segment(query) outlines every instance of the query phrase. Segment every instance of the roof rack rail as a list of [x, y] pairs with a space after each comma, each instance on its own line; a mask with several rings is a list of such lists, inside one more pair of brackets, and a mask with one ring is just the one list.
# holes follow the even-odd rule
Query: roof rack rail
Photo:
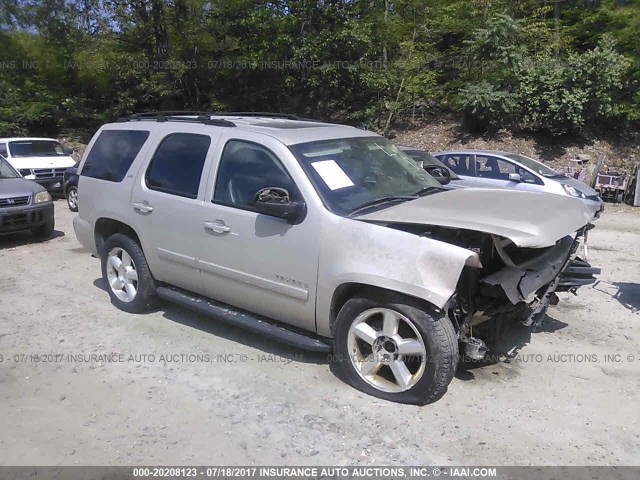
[[[116, 122], [145, 121], [167, 122], [170, 121], [174, 122], [201, 123], [207, 125], [226, 127], [236, 127], [236, 124], [228, 120], [220, 119], [211, 119], [211, 112], [179, 112], [174, 111], [170, 112], [147, 112], [134, 114], [129, 117], [120, 118]], [[196, 118], [192, 118], [195, 114]]]
[[209, 115], [220, 116], [232, 116], [255, 117], [261, 117], [280, 118], [292, 120], [301, 120], [298, 116], [291, 114], [284, 113], [264, 112], [213, 112]]
[[173, 116], [195, 116], [212, 115], [215, 113], [210, 111], [187, 110], [183, 111], [177, 110], [170, 110], [166, 111], [152, 111], [136, 113], [133, 114], [129, 117], [150, 117]]

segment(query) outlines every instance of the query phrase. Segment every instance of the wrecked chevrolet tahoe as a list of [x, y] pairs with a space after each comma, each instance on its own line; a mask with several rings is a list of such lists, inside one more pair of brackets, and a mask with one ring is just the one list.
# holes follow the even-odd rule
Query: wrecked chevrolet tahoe
[[479, 359], [507, 322], [538, 323], [558, 290], [572, 290], [593, 281], [594, 270], [580, 255], [591, 217], [581, 201], [550, 194], [491, 189], [446, 190], [411, 159], [383, 137], [356, 128], [299, 119], [281, 114], [192, 114], [151, 113], [135, 115], [102, 127], [92, 139], [79, 166], [79, 214], [73, 221], [78, 240], [101, 260], [102, 274], [113, 305], [126, 312], [140, 313], [152, 307], [160, 297], [222, 321], [303, 349], [326, 352], [337, 376], [361, 391], [388, 400], [418, 404], [432, 403], [445, 393], [462, 355]]

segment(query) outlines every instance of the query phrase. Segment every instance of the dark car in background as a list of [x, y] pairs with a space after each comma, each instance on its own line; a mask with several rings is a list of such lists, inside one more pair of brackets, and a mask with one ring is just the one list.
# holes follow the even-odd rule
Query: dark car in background
[[51, 196], [44, 187], [33, 181], [25, 179], [14, 169], [4, 157], [0, 156], [0, 234], [19, 231], [30, 230], [37, 238], [48, 238], [53, 232], [55, 227], [53, 202]]
[[462, 188], [471, 186], [461, 178], [452, 170], [430, 153], [413, 147], [402, 146], [398, 146], [399, 149], [414, 160], [426, 171], [437, 180], [440, 184], [445, 185], [450, 188]]
[[78, 212], [78, 170], [79, 162], [65, 170], [63, 177], [63, 192], [69, 208], [73, 212]]

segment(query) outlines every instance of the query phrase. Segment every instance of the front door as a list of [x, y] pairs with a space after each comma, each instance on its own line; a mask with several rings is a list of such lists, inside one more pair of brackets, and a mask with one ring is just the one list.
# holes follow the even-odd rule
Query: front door
[[[520, 166], [508, 160], [491, 155], [482, 155], [478, 154], [475, 161], [477, 182], [479, 186], [494, 188], [511, 188], [519, 190], [536, 191], [544, 191], [544, 187], [538, 179], [531, 173]], [[513, 174], [520, 175], [520, 180], [514, 180], [509, 177]]]
[[205, 221], [203, 225], [209, 239], [207, 247], [200, 250], [198, 256], [205, 294], [220, 301], [315, 332], [315, 307], [319, 238], [313, 212], [309, 211], [301, 224], [291, 225], [285, 220], [256, 212], [253, 205], [256, 192], [264, 187], [276, 187], [288, 190], [292, 201], [304, 200], [293, 178], [282, 159], [295, 163], [295, 158], [283, 144], [266, 136], [260, 145], [243, 137], [243, 132], [236, 132], [233, 138], [229, 132], [220, 144], [220, 160], [212, 167], [208, 200], [200, 207]]

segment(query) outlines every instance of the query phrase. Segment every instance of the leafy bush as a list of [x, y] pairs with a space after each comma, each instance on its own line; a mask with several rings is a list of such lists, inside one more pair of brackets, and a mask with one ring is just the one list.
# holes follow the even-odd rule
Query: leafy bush
[[507, 90], [501, 89], [486, 81], [473, 83], [468, 86], [463, 88], [460, 93], [463, 116], [463, 126], [467, 129], [473, 132], [483, 131], [489, 129], [496, 129], [508, 123], [515, 110], [517, 105], [517, 101], [513, 93]]
[[517, 91], [521, 122], [524, 127], [533, 130], [544, 130], [557, 134], [579, 131], [588, 125], [597, 125], [619, 116], [621, 102], [619, 97], [623, 79], [629, 67], [627, 59], [615, 51], [615, 44], [607, 37], [598, 47], [583, 53], [571, 53], [565, 61], [556, 60], [548, 57], [535, 61], [524, 61], [519, 67], [516, 74], [518, 80]]

